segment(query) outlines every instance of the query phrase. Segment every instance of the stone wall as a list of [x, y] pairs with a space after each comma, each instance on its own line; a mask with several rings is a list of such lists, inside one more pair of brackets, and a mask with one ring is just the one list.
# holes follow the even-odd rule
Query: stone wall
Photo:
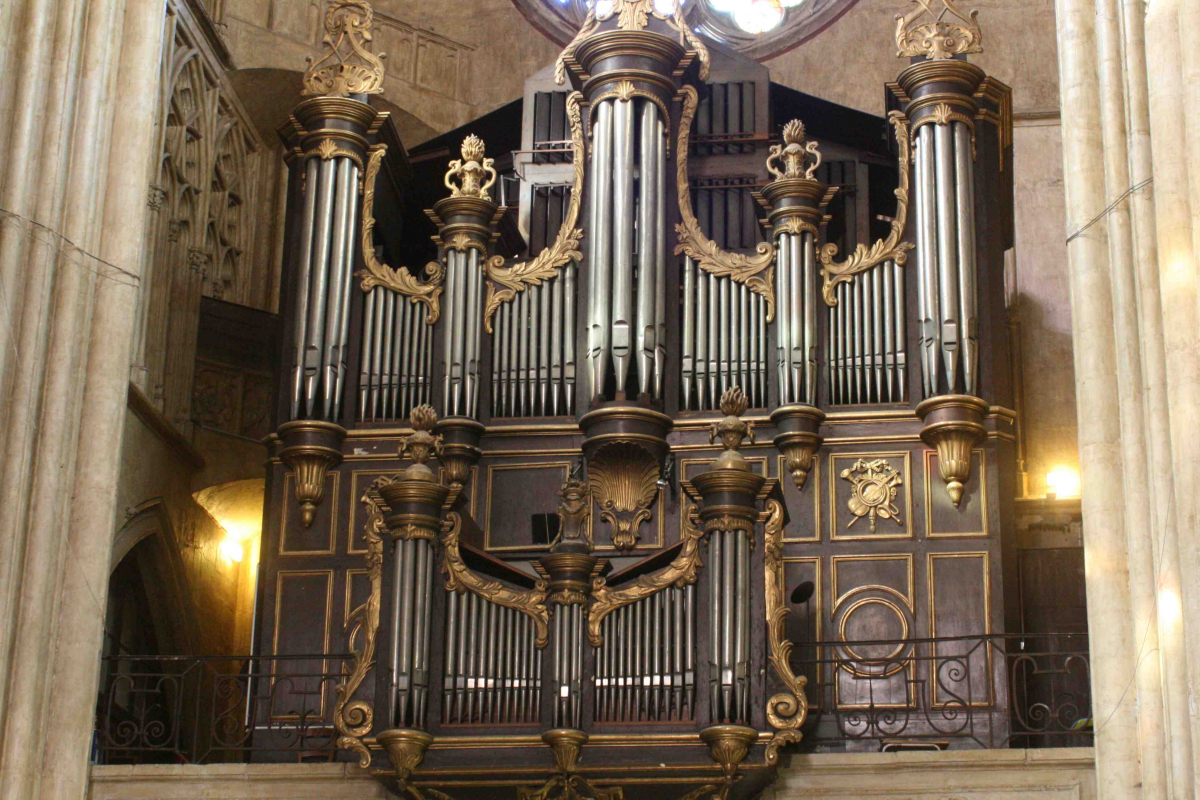
[[[959, 751], [942, 753], [823, 754], [792, 757], [775, 784], [763, 796], [763, 800], [871, 798], [875, 800], [1092, 800], [1096, 795], [1090, 748], [1066, 748], [1042, 750]], [[216, 797], [226, 800], [339, 800], [346, 797], [383, 799], [390, 796], [375, 780], [350, 764], [229, 765], [201, 766], [95, 766], [92, 770], [90, 800], [193, 800]]]

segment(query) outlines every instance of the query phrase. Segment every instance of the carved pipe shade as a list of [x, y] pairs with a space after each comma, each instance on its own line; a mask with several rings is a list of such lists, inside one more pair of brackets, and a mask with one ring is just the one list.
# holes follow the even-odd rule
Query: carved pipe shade
[[[811, 39], [855, 5], [858, 0], [682, 0], [683, 11], [692, 29], [713, 40], [758, 60], [764, 60], [781, 54]], [[582, 25], [589, 7], [596, 0], [513, 0], [514, 4], [533, 25], [556, 43], [563, 46], [570, 42]], [[784, 16], [781, 23], [763, 33], [751, 34], [739, 26], [739, 20], [744, 25], [764, 14], [767, 9], [751, 7], [757, 5], [769, 5]]]

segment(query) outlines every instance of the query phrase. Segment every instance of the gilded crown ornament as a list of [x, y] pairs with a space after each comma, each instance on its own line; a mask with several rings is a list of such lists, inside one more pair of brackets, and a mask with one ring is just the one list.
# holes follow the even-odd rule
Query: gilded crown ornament
[[725, 417], [713, 425], [710, 434], [710, 443], [715, 442], [719, 437], [725, 449], [714, 464], [713, 469], [733, 469], [749, 471], [749, 465], [739, 451], [743, 439], [748, 438], [751, 444], [755, 442], [754, 423], [740, 419], [749, 406], [748, 398], [740, 387], [735, 386], [725, 391], [721, 398], [720, 408]]
[[[977, 23], [978, 10], [965, 15], [949, 0], [910, 0], [917, 6], [907, 14], [896, 15], [897, 24], [895, 36], [898, 57], [925, 57], [932, 60], [946, 60], [958, 55], [982, 52], [982, 33]], [[922, 17], [927, 19], [914, 26]]]
[[[472, 133], [463, 142], [461, 148], [462, 158], [451, 161], [444, 179], [444, 185], [451, 190], [451, 197], [474, 197], [489, 199], [489, 190], [498, 177], [494, 165], [494, 159], [484, 157], [484, 141]], [[452, 178], [457, 178], [458, 184], [452, 183]]]
[[415, 432], [401, 440], [399, 452], [402, 457], [407, 451], [413, 462], [403, 473], [403, 479], [435, 481], [435, 475], [426, 463], [434, 453], [440, 455], [442, 451], [442, 436], [432, 434], [438, 416], [432, 406], [424, 404], [414, 408], [410, 414], [410, 422]]
[[333, 0], [328, 6], [324, 21], [326, 33], [322, 41], [329, 50], [319, 59], [315, 60], [310, 56], [307, 60], [309, 65], [303, 76], [302, 96], [319, 96], [346, 97], [353, 94], [378, 94], [383, 92], [384, 54], [372, 54], [364, 46], [372, 40], [373, 10], [369, 3], [358, 0]]
[[[806, 141], [805, 136], [806, 132], [805, 127], [799, 119], [794, 119], [785, 125], [782, 132], [783, 144], [771, 146], [766, 162], [766, 168], [776, 180], [787, 178], [802, 178], [811, 181], [823, 158], [817, 149], [819, 143], [815, 141]], [[781, 171], [776, 165], [781, 162], [784, 167]]]

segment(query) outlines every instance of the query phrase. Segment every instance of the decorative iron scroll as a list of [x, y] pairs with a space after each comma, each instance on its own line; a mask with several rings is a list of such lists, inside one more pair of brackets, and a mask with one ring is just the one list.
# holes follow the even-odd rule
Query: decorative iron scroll
[[433, 325], [440, 316], [439, 297], [443, 290], [444, 267], [436, 261], [426, 264], [424, 271], [430, 280], [421, 282], [403, 265], [394, 269], [376, 259], [374, 250], [373, 229], [376, 222], [373, 213], [376, 178], [387, 146], [379, 143], [371, 148], [364, 181], [363, 218], [361, 237], [362, 252], [366, 269], [357, 273], [361, 279], [361, 291], [368, 292], [376, 286], [381, 286], [410, 298], [410, 302], [426, 304], [426, 324]]
[[681, 551], [669, 565], [651, 574], [638, 577], [632, 585], [621, 589], [610, 589], [603, 577], [594, 578], [592, 592], [593, 601], [588, 613], [588, 631], [589, 641], [595, 648], [603, 645], [604, 640], [600, 630], [603, 618], [620, 608], [636, 602], [671, 586], [679, 588], [696, 583], [699, 568], [703, 566], [699, 551], [699, 544], [705, 534], [696, 523], [698, 512], [696, 505], [690, 505], [686, 512]]
[[469, 591], [490, 602], [513, 609], [530, 617], [535, 624], [535, 646], [540, 650], [548, 645], [548, 625], [549, 613], [545, 602], [550, 592], [546, 582], [539, 580], [532, 591], [510, 588], [497, 581], [485, 579], [467, 567], [461, 556], [459, 541], [462, 519], [457, 512], [448, 512], [443, 522], [442, 541], [444, 552], [443, 571], [446, 575], [446, 590], [460, 592]]
[[769, 723], [776, 731], [765, 752], [766, 763], [772, 765], [777, 762], [779, 750], [785, 745], [798, 743], [803, 738], [799, 730], [807, 719], [808, 705], [804, 690], [808, 679], [803, 675], [794, 675], [789, 658], [794, 644], [785, 636], [785, 619], [790, 612], [784, 601], [783, 558], [784, 508], [777, 500], [772, 499], [767, 502], [764, 542], [764, 578], [766, 613], [770, 651], [769, 660], [786, 690], [773, 696], [767, 701], [766, 712]]
[[571, 192], [567, 212], [553, 244], [530, 261], [504, 266], [504, 256], [493, 256], [486, 262], [485, 273], [489, 279], [484, 314], [485, 327], [489, 333], [493, 333], [492, 318], [500, 305], [513, 299], [519, 292], [557, 276], [559, 269], [573, 261], [581, 261], [582, 254], [578, 246], [584, 232], [576, 226], [582, 199], [585, 162], [585, 146], [580, 106], [583, 99], [581, 92], [572, 92], [567, 96], [566, 106], [571, 133], [574, 181]]
[[[359, 757], [359, 767], [366, 769], [371, 765], [371, 754], [362, 739], [370, 734], [373, 724], [373, 707], [364, 700], [350, 700], [373, 667], [380, 612], [383, 557], [383, 532], [387, 530], [383, 519], [382, 502], [378, 488], [393, 482], [394, 477], [384, 476], [374, 481], [361, 498], [368, 511], [368, 519], [365, 530], [367, 549], [366, 557], [370, 590], [366, 600], [351, 612], [346, 621], [349, 648], [354, 655], [352, 672], [335, 688], [337, 698], [334, 709], [334, 725], [340, 735], [337, 741], [337, 748], [354, 751]], [[364, 636], [361, 648], [354, 646], [359, 632]]]
[[764, 297], [767, 306], [766, 321], [774, 320], [775, 300], [772, 265], [775, 257], [775, 247], [766, 241], [757, 245], [757, 255], [751, 256], [725, 251], [703, 233], [692, 208], [688, 175], [688, 160], [691, 125], [699, 102], [696, 88], [687, 84], [683, 89], [683, 107], [679, 123], [677, 146], [677, 192], [681, 222], [676, 225], [678, 241], [674, 251], [676, 255], [685, 254], [694, 260], [700, 268], [718, 277], [727, 276]]
[[[373, 11], [369, 4], [360, 0], [335, 0], [329, 4], [324, 21], [326, 33], [323, 40], [329, 51], [315, 62], [311, 56], [307, 59], [309, 65], [304, 74], [302, 95], [344, 97], [353, 94], [377, 94], [383, 92], [384, 67], [382, 61], [386, 56], [382, 53], [375, 55], [366, 50], [364, 45], [372, 40]], [[349, 52], [342, 53], [343, 44], [349, 44]]]
[[[897, 24], [895, 36], [898, 57], [924, 56], [933, 60], [946, 60], [956, 55], [982, 52], [982, 33], [977, 23], [978, 10], [964, 16], [950, 0], [910, 0], [918, 6], [906, 15], [896, 15]], [[912, 24], [926, 14], [932, 20], [910, 28]], [[945, 17], [948, 12], [961, 22], [946, 22]], [[939, 2], [943, 7], [936, 12], [931, 6], [933, 2]]]
[[834, 262], [838, 249], [835, 243], [824, 244], [819, 253], [823, 283], [822, 295], [826, 304], [831, 307], [837, 305], [835, 291], [838, 284], [852, 280], [854, 276], [888, 260], [902, 266], [906, 263], [908, 251], [914, 248], [914, 243], [900, 241], [906, 225], [909, 196], [910, 166], [910, 139], [907, 118], [900, 111], [891, 111], [888, 116], [894, 128], [898, 146], [899, 187], [894, 192], [897, 199], [897, 209], [888, 237], [874, 241], [869, 250], [864, 244], [859, 244], [851, 255], [843, 262]]

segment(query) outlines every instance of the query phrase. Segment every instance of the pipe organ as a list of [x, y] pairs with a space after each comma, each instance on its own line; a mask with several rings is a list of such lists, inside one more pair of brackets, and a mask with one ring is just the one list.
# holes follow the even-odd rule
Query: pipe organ
[[1012, 524], [1013, 420], [1002, 303], [1003, 253], [1012, 243], [1009, 90], [965, 59], [979, 43], [974, 16], [920, 9], [900, 18], [894, 45], [911, 60], [892, 84], [887, 118], [855, 112], [770, 83], [767, 68], [701, 40], [678, 4], [623, 0], [594, 9], [556, 62], [528, 80], [524, 99], [406, 153], [388, 116], [369, 102], [382, 88], [382, 61], [370, 51], [371, 8], [360, 0], [334, 0], [325, 15], [327, 53], [305, 73], [306, 98], [281, 130], [290, 169], [285, 306], [288, 374], [270, 461], [256, 646], [262, 654], [314, 655], [310, 667], [337, 676], [335, 688], [299, 677], [282, 693], [315, 694], [342, 751], [403, 797], [487, 797], [496, 781], [520, 787], [520, 797], [751, 797], [769, 784], [785, 749], [839, 730], [852, 750], [879, 746], [899, 714], [909, 735], [936, 739], [957, 706], [986, 709], [989, 726], [1008, 725], [1001, 677], [989, 660], [961, 652], [961, 637], [1002, 632], [1010, 615], [1005, 589]]

